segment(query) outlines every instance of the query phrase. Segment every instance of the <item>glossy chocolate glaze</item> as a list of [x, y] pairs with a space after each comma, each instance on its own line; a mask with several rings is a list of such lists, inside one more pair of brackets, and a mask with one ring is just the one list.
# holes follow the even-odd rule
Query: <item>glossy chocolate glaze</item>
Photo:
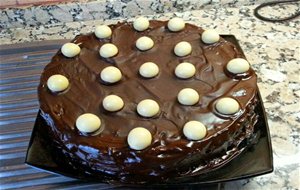
[[[131, 23], [120, 23], [110, 26], [113, 32], [111, 39], [100, 40], [91, 34], [77, 36], [72, 42], [78, 44], [81, 48], [80, 55], [73, 58], [65, 58], [60, 51], [54, 56], [43, 72], [38, 90], [41, 111], [43, 116], [49, 125], [49, 135], [69, 160], [70, 164], [87, 172], [106, 176], [108, 180], [132, 183], [142, 183], [152, 181], [160, 181], [180, 177], [198, 175], [223, 165], [241, 152], [245, 147], [239, 146], [242, 141], [252, 136], [254, 125], [257, 119], [255, 111], [257, 87], [256, 82], [256, 76], [252, 69], [245, 75], [236, 77], [225, 71], [226, 63], [235, 57], [244, 57], [233, 44], [222, 39], [214, 44], [208, 45], [201, 42], [202, 29], [187, 23], [184, 30], [179, 32], [170, 32], [167, 28], [167, 22], [161, 21], [151, 21], [149, 29], [143, 32], [138, 32], [134, 30]], [[134, 127], [145, 127], [151, 132], [153, 139], [151, 146], [141, 151], [137, 151], [130, 149], [127, 143], [127, 135]], [[91, 134], [81, 134], [74, 125], [78, 116], [87, 112], [95, 114], [102, 120], [102, 130]], [[182, 131], [183, 125], [190, 120], [198, 120], [205, 124], [208, 130], [207, 136], [199, 141], [191, 141], [185, 138]], [[226, 96], [233, 97], [239, 102], [241, 110], [233, 116], [219, 115], [214, 108], [214, 104], [217, 99]], [[135, 113], [138, 102], [147, 98], [153, 99], [160, 104], [160, 113], [152, 118], [144, 118]], [[61, 74], [69, 78], [70, 86], [66, 91], [58, 94], [51, 93], [47, 88], [47, 79], [54, 74]], [[116, 84], [110, 85], [104, 84], [100, 79], [100, 73], [103, 67], [114, 65], [120, 69], [123, 75], [122, 80]], [[182, 106], [177, 101], [177, 95], [180, 90], [187, 87], [195, 89], [200, 94], [200, 102], [193, 106]], [[114, 113], [106, 112], [101, 106], [103, 98], [110, 94], [115, 94], [121, 97], [126, 105], [122, 110]], [[193, 78], [185, 80], [179, 79], [174, 74], [175, 67], [180, 63], [185, 61], [190, 62], [196, 66], [196, 74]], [[157, 77], [150, 79], [145, 79], [138, 75], [139, 66], [148, 61], [155, 62], [161, 70]], [[99, 54], [100, 46], [108, 42], [115, 44], [120, 51], [115, 57], [108, 59], [101, 58]], [[184, 57], [178, 57], [173, 52], [174, 46], [181, 41], [189, 41], [193, 47], [192, 54]], [[142, 36], [148, 36], [152, 38], [155, 44], [152, 49], [144, 52], [138, 50], [135, 46], [135, 41]]]

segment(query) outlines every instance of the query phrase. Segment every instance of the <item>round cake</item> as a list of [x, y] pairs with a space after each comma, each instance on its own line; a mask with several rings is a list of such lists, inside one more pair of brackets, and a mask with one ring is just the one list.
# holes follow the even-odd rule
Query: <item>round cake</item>
[[78, 36], [69, 43], [63, 45], [43, 71], [38, 89], [41, 115], [47, 123], [45, 130], [57, 152], [68, 164], [79, 171], [95, 176], [101, 176], [102, 181], [113, 182], [136, 183], [159, 182], [207, 173], [226, 164], [244, 150], [254, 133], [254, 126], [257, 120], [255, 109], [257, 102], [257, 77], [245, 58], [235, 45], [219, 36], [214, 30], [205, 30], [176, 18], [166, 21], [149, 21], [141, 16], [133, 22], [122, 22], [112, 25], [98, 25], [93, 33]]

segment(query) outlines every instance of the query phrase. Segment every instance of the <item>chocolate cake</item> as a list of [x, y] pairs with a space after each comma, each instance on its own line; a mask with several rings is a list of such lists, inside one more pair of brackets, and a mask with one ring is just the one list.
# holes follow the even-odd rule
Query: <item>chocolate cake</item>
[[141, 17], [132, 22], [121, 22], [113, 25], [97, 27], [94, 33], [78, 36], [69, 43], [63, 45], [43, 71], [38, 89], [41, 115], [49, 125], [44, 130], [61, 159], [65, 160], [71, 167], [94, 176], [101, 176], [102, 181], [113, 182], [136, 183], [159, 182], [204, 174], [223, 166], [243, 151], [254, 134], [254, 126], [257, 120], [257, 115], [254, 111], [257, 103], [257, 78], [242, 53], [231, 43], [223, 39], [213, 30], [204, 30], [194, 25], [185, 23], [180, 18], [174, 18], [168, 21], [150, 21]]

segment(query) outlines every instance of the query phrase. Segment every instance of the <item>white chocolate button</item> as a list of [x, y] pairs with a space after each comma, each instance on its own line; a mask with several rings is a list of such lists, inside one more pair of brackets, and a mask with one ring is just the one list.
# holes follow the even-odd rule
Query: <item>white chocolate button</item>
[[199, 100], [199, 95], [197, 91], [193, 89], [189, 88], [185, 88], [181, 90], [178, 94], [177, 98], [180, 104], [185, 105], [192, 105], [196, 104]]
[[74, 57], [80, 53], [80, 48], [77, 44], [71, 43], [67, 43], [63, 45], [61, 49], [62, 54], [67, 57], [70, 57], [68, 58]]
[[195, 75], [196, 69], [194, 65], [190, 63], [186, 62], [182, 62], [184, 63], [180, 63], [175, 69], [175, 75], [179, 78], [185, 79], [193, 77]]
[[201, 37], [203, 42], [207, 44], [212, 44], [219, 41], [220, 37], [218, 33], [214, 30], [212, 29], [208, 29], [210, 30], [206, 30], [203, 32]]
[[129, 133], [127, 139], [127, 141], [130, 147], [131, 148], [135, 150], [142, 150], [146, 148], [150, 145], [151, 145], [152, 140], [152, 136], [149, 130], [146, 129], [141, 127], [139, 127], [132, 129]]
[[96, 37], [101, 38], [108, 38], [112, 35], [112, 31], [108, 26], [104, 25], [99, 25], [101, 26], [96, 26], [95, 31], [95, 33]]
[[156, 101], [149, 99], [145, 99], [138, 103], [137, 108], [137, 110], [138, 114], [144, 117], [150, 117], [154, 116], [158, 113], [160, 108], [159, 107], [158, 103]]
[[109, 43], [105, 43], [107, 44], [102, 45], [99, 51], [99, 52], [101, 56], [101, 57], [108, 58], [115, 56], [118, 52], [118, 48], [113, 44]]
[[57, 74], [56, 75], [52, 75], [52, 76], [48, 78], [47, 83], [47, 87], [53, 92], [59, 92], [63, 91], [68, 88], [69, 84], [69, 83], [68, 79], [65, 76]]
[[136, 19], [133, 24], [134, 29], [138, 31], [143, 31], [147, 29], [148, 29], [149, 25], [149, 22], [147, 18], [143, 17], [140, 17]]
[[100, 76], [103, 81], [109, 83], [115, 83], [121, 80], [122, 76], [122, 74], [120, 70], [116, 67], [112, 66], [109, 66], [105, 68], [101, 71]]
[[238, 74], [247, 72], [250, 68], [250, 66], [247, 60], [240, 58], [237, 58], [230, 60], [227, 65], [226, 67], [228, 71], [234, 74]]
[[206, 127], [200, 122], [198, 121], [189, 121], [184, 125], [183, 132], [186, 137], [191, 140], [199, 140], [203, 139], [206, 135], [207, 131]]
[[191, 44], [185, 41], [184, 41], [177, 43], [174, 49], [174, 53], [178, 56], [182, 57], [183, 56], [189, 55], [192, 51], [192, 47]]
[[233, 98], [225, 97], [226, 98], [221, 98], [218, 100], [217, 101], [216, 106], [216, 110], [222, 114], [231, 115], [229, 114], [234, 114], [239, 111], [240, 107], [238, 102], [234, 99]]
[[76, 127], [77, 127], [79, 131], [86, 133], [90, 133], [95, 131], [99, 129], [101, 125], [101, 120], [95, 115], [90, 113], [86, 113], [79, 116], [76, 121]]
[[185, 22], [180, 18], [173, 18], [169, 20], [168, 23], [168, 29], [171, 31], [175, 32], [183, 30], [185, 26]]
[[139, 71], [140, 75], [146, 78], [151, 78], [157, 76], [159, 72], [159, 68], [155, 63], [151, 62], [147, 62], [143, 64], [142, 64], [139, 69]]
[[144, 37], [140, 37], [136, 42], [136, 46], [139, 50], [144, 51], [151, 49], [154, 45], [154, 43], [152, 39], [146, 36], [142, 36]]
[[102, 104], [105, 110], [112, 112], [118, 111], [122, 109], [124, 105], [123, 99], [116, 95], [109, 95], [107, 96], [103, 99], [103, 103]]

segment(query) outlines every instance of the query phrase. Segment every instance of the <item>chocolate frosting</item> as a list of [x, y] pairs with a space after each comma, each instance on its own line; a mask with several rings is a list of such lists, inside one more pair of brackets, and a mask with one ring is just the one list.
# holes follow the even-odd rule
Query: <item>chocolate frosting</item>
[[[252, 69], [246, 74], [239, 76], [234, 76], [226, 71], [226, 65], [231, 59], [244, 56], [233, 44], [221, 38], [219, 42], [210, 45], [202, 43], [201, 38], [202, 28], [186, 23], [185, 29], [179, 32], [169, 32], [166, 21], [150, 21], [150, 28], [143, 32], [136, 32], [131, 23], [125, 22], [110, 26], [113, 33], [111, 39], [99, 39], [93, 34], [81, 35], [76, 37], [72, 42], [79, 45], [81, 49], [80, 55], [73, 58], [67, 58], [59, 51], [45, 68], [38, 89], [40, 107], [44, 117], [49, 124], [51, 137], [60, 147], [72, 164], [84, 167], [88, 171], [98, 173], [109, 176], [113, 179], [125, 182], [145, 182], [153, 179], [158, 180], [194, 175], [211, 170], [240, 152], [238, 146], [243, 139], [249, 138], [253, 132], [253, 127], [256, 122], [256, 116], [254, 112], [257, 91], [256, 76]], [[128, 148], [127, 139], [128, 132], [135, 127], [145, 127], [151, 132], [153, 138], [152, 143], [148, 148], [138, 151]], [[98, 116], [102, 121], [101, 130], [90, 134], [83, 134], [76, 128], [75, 124], [77, 117], [85, 113], [92, 113]], [[197, 141], [188, 140], [183, 134], [182, 129], [185, 123], [191, 120], [199, 120], [207, 127], [207, 134], [204, 139]], [[234, 97], [239, 103], [241, 108], [239, 112], [232, 116], [220, 115], [214, 108], [215, 101], [221, 97]], [[148, 98], [157, 101], [160, 107], [160, 113], [152, 118], [144, 118], [138, 115], [136, 111], [137, 104], [142, 100]], [[70, 84], [67, 90], [57, 94], [50, 92], [47, 87], [47, 79], [53, 74], [62, 74], [69, 79]], [[200, 94], [200, 100], [195, 106], [185, 106], [178, 103], [177, 94], [182, 88], [193, 88]], [[112, 65], [118, 67], [122, 73], [122, 80], [115, 84], [105, 84], [100, 78], [100, 73], [103, 68]], [[105, 111], [102, 106], [103, 97], [112, 94], [120, 96], [125, 104], [124, 109], [113, 113]], [[196, 75], [190, 79], [178, 79], [174, 73], [175, 67], [182, 62], [190, 62], [196, 66]], [[156, 63], [160, 70], [159, 76], [149, 79], [145, 79], [138, 74], [139, 67], [144, 63], [149, 61]], [[114, 58], [105, 59], [100, 57], [99, 52], [100, 46], [108, 42], [112, 43], [118, 47], [119, 52]], [[186, 41], [192, 44], [192, 53], [184, 57], [177, 57], [173, 51], [175, 45], [182, 41]], [[135, 41], [142, 36], [147, 36], [153, 39], [154, 47], [147, 51], [140, 51], [135, 46]]]

